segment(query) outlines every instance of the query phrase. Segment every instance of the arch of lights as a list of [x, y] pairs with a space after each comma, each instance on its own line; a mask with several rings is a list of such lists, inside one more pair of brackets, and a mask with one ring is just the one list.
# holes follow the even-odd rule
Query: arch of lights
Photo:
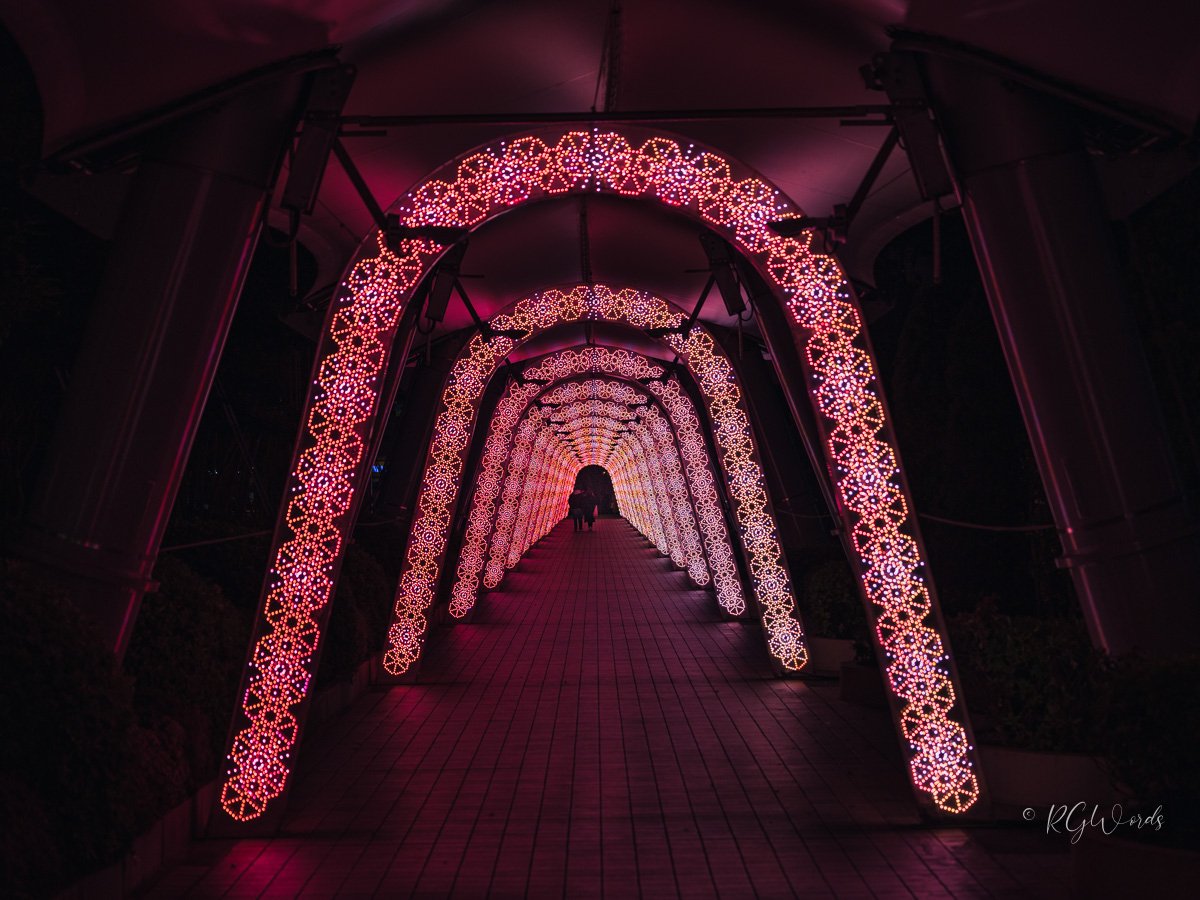
[[[816, 416], [862, 587], [876, 620], [875, 637], [885, 659], [893, 714], [908, 748], [910, 776], [917, 791], [945, 813], [961, 813], [976, 804], [980, 788], [944, 631], [925, 572], [925, 562], [860, 310], [834, 257], [813, 251], [810, 231], [794, 237], [775, 235], [767, 224], [801, 211], [775, 188], [731, 159], [680, 139], [625, 126], [619, 130], [551, 128], [499, 142], [450, 162], [390, 207], [405, 226], [435, 225], [471, 229], [522, 204], [573, 194], [596, 192], [659, 202], [727, 237], [775, 286], [789, 310], [793, 340], [803, 349]], [[378, 233], [363, 243], [330, 309], [254, 631], [220, 805], [234, 821], [256, 819], [285, 788], [333, 586], [355, 510], [355, 488], [367, 438], [376, 426], [380, 383], [402, 313], [416, 286], [447, 248], [427, 238], [405, 238], [392, 249]], [[424, 557], [408, 573], [429, 576], [438, 566]], [[436, 528], [412, 536], [436, 541]]]
[[[468, 443], [475, 424], [479, 399], [489, 378], [505, 356], [529, 338], [561, 324], [587, 319], [617, 322], [641, 329], [681, 329], [687, 315], [662, 299], [635, 289], [583, 284], [568, 289], [548, 289], [521, 300], [489, 322], [491, 337], [476, 333], [452, 368], [435, 425], [396, 599], [383, 667], [391, 674], [405, 673], [419, 656], [426, 625], [425, 611], [432, 604]], [[714, 438], [768, 640], [769, 651], [783, 669], [797, 671], [808, 662], [803, 633], [794, 611], [791, 584], [777, 536], [748, 416], [732, 364], [704, 328], [696, 324], [686, 336], [675, 332], [662, 339], [692, 373], [707, 403], [714, 430]], [[498, 510], [498, 536], [491, 549], [483, 584], [492, 589], [525, 548], [510, 547], [515, 511], [512, 497]], [[660, 546], [675, 559], [683, 554], [668, 522]]]
[[[606, 400], [591, 399], [570, 402], [555, 411], [552, 418], [532, 417], [535, 422], [557, 426], [555, 433], [565, 435], [575, 457], [585, 465], [606, 465], [624, 432], [640, 436], [636, 451], [644, 484], [653, 481], [655, 518], [660, 547], [665, 554], [667, 542], [661, 539], [667, 532], [691, 529], [691, 536], [674, 538], [680, 546], [701, 546], [694, 518], [680, 518], [675, 511], [682, 506], [691, 509], [676, 447], [669, 428], [655, 410], [646, 410], [647, 419], [661, 423], [652, 436], [626, 408]], [[537, 453], [530, 453], [529, 446], [535, 439], [536, 428], [520, 431], [512, 456], [518, 460], [531, 459], [529, 470], [519, 464], [510, 471], [505, 480], [505, 500], [496, 518], [498, 525], [493, 538], [493, 552], [489, 567], [496, 574], [497, 585], [504, 568], [511, 568], [531, 544], [519, 524], [536, 516], [528, 485], [538, 481], [532, 474], [538, 464]], [[562, 385], [538, 401], [551, 403], [579, 393], [576, 385]], [[616, 393], [594, 379], [587, 382], [587, 387], [597, 386], [597, 392]], [[669, 487], [662, 471], [677, 473], [675, 483]], [[698, 571], [707, 576], [702, 553], [696, 564]], [[641, 395], [635, 399], [644, 404], [648, 398]], [[516, 532], [510, 537], [512, 522]], [[617, 383], [612, 388], [628, 387]], [[647, 465], [644, 456], [654, 461]]]
[[[544, 497], [537, 487], [544, 481], [538, 474], [552, 451], [552, 443], [548, 438], [548, 426], [555, 426], [553, 433], [565, 437], [575, 464], [613, 466], [617, 479], [613, 485], [619, 496], [637, 498], [636, 485], [654, 485], [649, 502], [635, 503], [660, 537], [668, 530], [680, 526], [670, 524], [674, 515], [680, 522], [690, 522], [693, 544], [700, 546], [694, 519], [678, 519], [676, 510], [682, 507], [690, 509], [689, 501], [679, 498], [686, 490], [679, 464], [679, 454], [665, 419], [652, 406], [644, 411], [646, 422], [625, 407], [605, 401], [590, 400], [571, 403], [555, 411], [553, 419], [532, 413], [523, 422], [513, 456], [531, 459], [529, 467], [509, 474], [505, 487], [511, 488], [515, 515], [500, 517], [518, 522], [517, 532], [508, 545], [507, 564], [512, 566], [535, 540], [520, 529], [519, 522], [540, 520], [544, 509], [554, 500]], [[675, 489], [670, 489], [660, 471], [677, 472]], [[625, 475], [634, 468], [627, 485]], [[546, 532], [539, 528], [537, 537]]]
[[[678, 451], [660, 415], [654, 439], [629, 410], [608, 402], [601, 409], [594, 401], [572, 403], [557, 411], [553, 419], [531, 411], [517, 432], [520, 440], [514, 455], [529, 459], [529, 466], [505, 480], [515, 496], [514, 509], [517, 527], [509, 545], [508, 564], [512, 566], [563, 514], [563, 498], [581, 464], [606, 464], [615, 457], [635, 460], [634, 493], [638, 484], [648, 484], [656, 469], [667, 465], [672, 455], [678, 457]], [[644, 513], [660, 524], [672, 515], [672, 507], [665, 502], [664, 480], [659, 478], [651, 502], [639, 504]], [[571, 456], [567, 469], [556, 478], [546, 478], [545, 469], [560, 467], [564, 450]], [[614, 486], [621, 496], [632, 496], [619, 473]], [[638, 434], [638, 442], [630, 447], [623, 433]], [[521, 522], [536, 523], [528, 529], [521, 528]], [[655, 411], [646, 413], [649, 419], [654, 419]], [[551, 484], [550, 493], [543, 489]]]
[[[594, 464], [615, 469], [619, 481], [625, 471], [614, 463], [614, 453], [636, 459], [640, 475], [639, 479], [629, 481], [634, 485], [648, 485], [653, 492], [653, 519], [656, 533], [660, 536], [659, 550], [670, 559], [676, 567], [687, 570], [689, 561], [689, 549], [700, 556], [693, 562], [707, 579], [707, 569], [700, 551], [701, 543], [687, 494], [678, 452], [668, 428], [650, 428], [654, 425], [635, 420], [619, 433], [613, 434], [613, 423], [584, 418], [571, 425], [573, 429], [603, 429], [611, 434], [601, 453], [596, 455]], [[664, 423], [656, 409], [650, 408], [643, 414], [649, 423]]]
[[[640, 427], [639, 416], [623, 404], [597, 398], [569, 401], [565, 400], [563, 392], [556, 390], [540, 398], [538, 402], [559, 404], [549, 421], [566, 429], [569, 441], [580, 450], [579, 455], [585, 464], [606, 466], [618, 440], [613, 425], [622, 425], [621, 432], [636, 427], [639, 438], [645, 444], [645, 431]], [[691, 514], [691, 502], [683, 476], [681, 462], [670, 430], [668, 426], [654, 431], [653, 445], [644, 447], [658, 460], [664, 474], [660, 481], [669, 491], [674, 533], [678, 536], [674, 552], [660, 547], [679, 568], [686, 570], [695, 584], [705, 587], [711, 580], [694, 518]], [[643, 415], [662, 421], [656, 409], [648, 408]], [[638, 399], [643, 406], [649, 401], [644, 395]], [[514, 561], [510, 551], [508, 563], [510, 568]], [[578, 448], [581, 440], [586, 441], [586, 447]], [[600, 385], [605, 383], [592, 380], [590, 384]], [[617, 382], [613, 387], [628, 387]]]
[[[551, 510], [550, 520], [562, 518], [563, 498], [573, 480], [568, 474], [584, 465], [597, 464], [611, 456], [618, 444], [618, 432], [632, 415], [617, 417], [587, 414], [593, 411], [581, 409], [561, 423], [547, 418], [544, 413], [530, 409], [518, 430], [518, 442], [513, 454], [515, 459], [528, 460], [528, 464], [508, 475], [505, 486], [512, 502], [510, 519], [516, 524], [506, 545], [507, 566], [513, 564], [548, 529], [547, 510]], [[564, 456], [568, 456], [567, 476], [558, 480], [546, 477], [545, 471], [555, 469]], [[639, 444], [639, 478], [647, 478], [649, 469], [641, 455], [645, 448]], [[548, 494], [543, 488], [548, 482], [555, 483], [554, 493]], [[522, 527], [523, 522], [538, 523], [528, 530]], [[566, 425], [566, 430], [559, 429], [560, 424]]]
[[517, 527], [512, 547], [518, 558], [553, 527], [554, 523], [566, 515], [566, 498], [574, 484], [575, 474], [582, 466], [581, 458], [572, 446], [564, 443], [551, 428], [539, 411], [532, 411], [527, 420], [529, 427], [523, 429], [522, 434], [534, 435], [529, 452], [530, 464], [519, 482], [522, 497], [517, 506]]
[[[467, 614], [477, 600], [490, 535], [497, 520], [496, 509], [514, 429], [524, 407], [536, 397], [543, 403], [565, 403], [590, 395], [628, 404], [643, 405], [647, 399], [642, 391], [652, 392], [667, 411], [679, 443], [719, 605], [733, 616], [745, 612], [745, 604], [722, 509], [699, 422], [690, 399], [674, 380], [657, 380], [665, 371], [642, 356], [627, 351], [596, 348], [585, 352], [563, 351], [524, 371], [522, 381], [511, 381], [492, 414], [473, 494], [450, 603], [450, 613], [458, 618]], [[585, 372], [596, 372], [628, 379], [647, 379], [636, 387], [612, 381], [566, 382], [548, 390], [542, 384]], [[494, 571], [497, 580], [502, 573]]]

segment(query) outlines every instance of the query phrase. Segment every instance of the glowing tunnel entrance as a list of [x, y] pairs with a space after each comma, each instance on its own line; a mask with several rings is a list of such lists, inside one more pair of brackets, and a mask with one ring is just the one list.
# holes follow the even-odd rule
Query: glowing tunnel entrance
[[[522, 381], [511, 381], [492, 416], [470, 508], [465, 539], [460, 554], [449, 610], [456, 616], [464, 616], [476, 601], [489, 550], [508, 537], [492, 538], [493, 531], [502, 532], [516, 508], [499, 506], [503, 480], [511, 465], [509, 458], [516, 427], [525, 407], [543, 392], [544, 384], [586, 373], [598, 372], [624, 380], [574, 382], [578, 388], [556, 388], [565, 398], [578, 399], [573, 391], [619, 402], [641, 404], [646, 393], [658, 399], [668, 411], [684, 463], [690, 491], [703, 536], [709, 574], [722, 607], [733, 615], [744, 612], [746, 605], [699, 420], [692, 402], [675, 380], [661, 381], [665, 369], [645, 357], [621, 349], [592, 348], [582, 351], [563, 351], [525, 369]], [[486, 577], [486, 586], [497, 586], [504, 568], [495, 563]], [[695, 570], [688, 570], [698, 584], [705, 583]]]
[[[685, 336], [680, 332], [687, 316], [664, 300], [631, 288], [617, 289], [602, 285], [579, 285], [569, 290], [551, 289], [526, 298], [488, 323], [491, 337], [475, 334], [453, 367], [435, 426], [398, 590], [384, 666], [392, 674], [404, 673], [419, 656], [427, 609], [433, 604], [479, 399], [502, 359], [534, 336], [562, 324], [587, 319], [621, 323], [634, 328], [668, 330], [661, 340], [686, 366], [706, 400], [726, 486], [731, 497], [770, 651], [784, 669], [799, 670], [807, 660], [802, 629], [794, 614], [791, 584], [776, 531], [749, 419], [732, 365], [709, 334], [697, 324]], [[531, 377], [534, 383], [552, 383], [583, 371], [611, 368], [628, 378], [661, 379], [665, 371], [637, 354], [594, 348], [572, 356], [560, 355]], [[707, 580], [694, 524], [680, 533], [679, 517], [691, 520], [692, 501], [677, 493], [677, 504], [688, 512], [653, 520], [663, 529], [649, 536], [700, 584]], [[496, 528], [483, 582], [493, 588], [529, 545], [512, 547], [511, 524], [522, 515], [512, 488], [495, 514]], [[487, 513], [471, 516], [451, 608], [459, 616], [472, 605], [481, 533], [488, 526]], [[479, 492], [486, 496], [493, 492], [497, 455], [512, 441], [512, 424], [523, 412], [521, 401], [497, 407], [486, 451]], [[531, 424], [513, 446], [517, 481], [524, 477], [531, 453], [545, 452]], [[671, 505], [665, 484], [657, 484], [658, 466], [646, 473], [658, 504]], [[743, 604], [727, 593], [724, 605], [731, 613]]]
[[682, 461], [669, 425], [648, 397], [620, 381], [593, 379], [562, 383], [541, 395], [524, 413], [507, 460], [502, 506], [495, 520], [485, 583], [493, 587], [510, 567], [565, 514], [566, 496], [577, 481], [577, 472], [593, 465], [611, 472], [614, 492], [628, 519], [697, 584], [708, 584], [710, 578], [682, 469]]
[[576, 475], [576, 487], [591, 493], [598, 499], [598, 514], [620, 514], [612, 484], [611, 474], [601, 466], [586, 466]]
[[[847, 546], [874, 622], [877, 647], [886, 665], [892, 710], [918, 799], [943, 812], [960, 813], [974, 806], [980, 792], [963, 708], [911, 506], [860, 312], [835, 259], [812, 251], [810, 234], [781, 238], [766, 223], [801, 213], [781, 192], [718, 153], [666, 136], [627, 127], [617, 131], [551, 129], [501, 142], [453, 161], [391, 207], [405, 227], [440, 226], [469, 230], [521, 204], [596, 191], [661, 204], [726, 237], [775, 289], [788, 321], [788, 334], [769, 337], [794, 343], [800, 355]], [[379, 391], [402, 315], [417, 285], [447, 248], [430, 239], [411, 238], [389, 248], [382, 233], [365, 242], [332, 304], [261, 601], [220, 805], [238, 822], [258, 818], [286, 787], [347, 534], [352, 527], [366, 454], [378, 427]], [[773, 652], [789, 668], [801, 668], [806, 657], [744, 409], [723, 359], [698, 328], [665, 338], [706, 394], [721, 475], [736, 508], [738, 540], [746, 550], [753, 590]], [[434, 441], [398, 591], [387, 666], [398, 672], [415, 660], [445, 555], [447, 533], [479, 394], [496, 365], [517, 343], [508, 335], [475, 336], [472, 352], [459, 361], [444, 399], [447, 416]], [[552, 428], [535, 428], [541, 408], [522, 414], [532, 396], [523, 401], [502, 444], [513, 444], [528, 421], [532, 452], [546, 456], [547, 443], [564, 451], [538, 470], [543, 482], [522, 486], [544, 498], [568, 487], [579, 462]], [[502, 327], [529, 334], [576, 303], [577, 315], [594, 313], [588, 290], [532, 297]], [[661, 540], [693, 567], [665, 482], [651, 514], [646, 483], [628, 502], [643, 505], [647, 529], [666, 529]], [[609, 292], [634, 328], [679, 327], [678, 313], [639, 292]], [[622, 438], [613, 468], [630, 473], [653, 444]], [[691, 495], [710, 574], [721, 598], [720, 569], [695, 491]], [[481, 565], [500, 535], [483, 534], [474, 557], [465, 543], [458, 564]], [[498, 493], [507, 491], [506, 477], [518, 456], [501, 462]], [[473, 597], [456, 591], [451, 603], [469, 607]], [[681, 455], [680, 424], [673, 419]], [[552, 501], [538, 500], [550, 516]]]

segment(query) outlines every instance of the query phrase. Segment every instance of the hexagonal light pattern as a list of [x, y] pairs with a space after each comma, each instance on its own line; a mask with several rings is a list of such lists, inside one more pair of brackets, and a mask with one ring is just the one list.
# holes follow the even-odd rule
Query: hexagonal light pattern
[[[774, 284], [791, 314], [792, 337], [804, 350], [811, 379], [809, 387], [856, 566], [876, 619], [876, 637], [887, 660], [894, 715], [908, 748], [913, 785], [943, 812], [958, 813], [974, 805], [980, 793], [946, 642], [924, 570], [925, 564], [859, 308], [834, 257], [813, 252], [810, 236], [780, 237], [766, 223], [800, 213], [777, 189], [711, 150], [625, 126], [621, 131], [549, 129], [487, 147], [449, 164], [392, 206], [405, 225], [436, 225], [471, 229], [517, 205], [573, 193], [600, 192], [658, 202], [727, 236]], [[332, 305], [255, 631], [220, 805], [233, 820], [253, 820], [285, 788], [331, 593], [354, 514], [355, 488], [379, 400], [379, 384], [405, 303], [444, 248], [430, 240], [410, 238], [391, 251], [379, 235], [364, 245]], [[400, 588], [403, 610], [393, 631], [400, 645], [418, 646], [425, 622], [415, 611], [428, 605], [444, 545], [444, 522], [435, 510], [454, 487], [455, 461], [470, 434], [447, 433], [421, 502], [422, 526], [413, 530], [410, 547], [425, 548], [409, 558]], [[780, 558], [765, 554], [751, 565], [756, 591], [771, 619], [772, 651], [796, 668], [804, 663], [802, 635], [790, 627], [790, 586]], [[749, 456], [725, 462], [745, 542], [775, 543], [758, 467]], [[702, 331], [669, 339], [708, 390], [720, 385], [721, 358], [704, 352]], [[712, 406], [714, 429], [723, 434], [722, 417], [745, 420], [734, 385]], [[462, 390], [489, 373], [463, 368]], [[497, 361], [512, 347], [511, 339], [493, 337]], [[630, 297], [632, 313], [640, 314], [650, 298]], [[446, 401], [459, 409], [467, 397], [453, 393]]]

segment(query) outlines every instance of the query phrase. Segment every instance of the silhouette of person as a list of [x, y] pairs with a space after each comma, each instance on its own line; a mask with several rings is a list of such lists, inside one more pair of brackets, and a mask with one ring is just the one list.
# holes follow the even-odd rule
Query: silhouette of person
[[585, 491], [580, 488], [576, 488], [570, 495], [568, 499], [568, 512], [573, 524], [573, 531], [577, 532], [583, 530], [583, 521], [585, 517], [585, 506], [587, 495]]
[[592, 530], [596, 518], [597, 500], [596, 496], [592, 492], [588, 491], [584, 493], [583, 506], [583, 518], [587, 525], [588, 530]]

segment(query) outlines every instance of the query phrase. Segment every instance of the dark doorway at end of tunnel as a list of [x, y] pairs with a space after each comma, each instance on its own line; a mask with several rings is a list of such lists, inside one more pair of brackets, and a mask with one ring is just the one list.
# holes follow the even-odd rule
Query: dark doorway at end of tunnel
[[604, 467], [597, 465], [589, 465], [581, 469], [577, 474], [575, 482], [575, 489], [582, 489], [590, 493], [597, 498], [598, 511], [599, 515], [620, 515], [610, 475]]

